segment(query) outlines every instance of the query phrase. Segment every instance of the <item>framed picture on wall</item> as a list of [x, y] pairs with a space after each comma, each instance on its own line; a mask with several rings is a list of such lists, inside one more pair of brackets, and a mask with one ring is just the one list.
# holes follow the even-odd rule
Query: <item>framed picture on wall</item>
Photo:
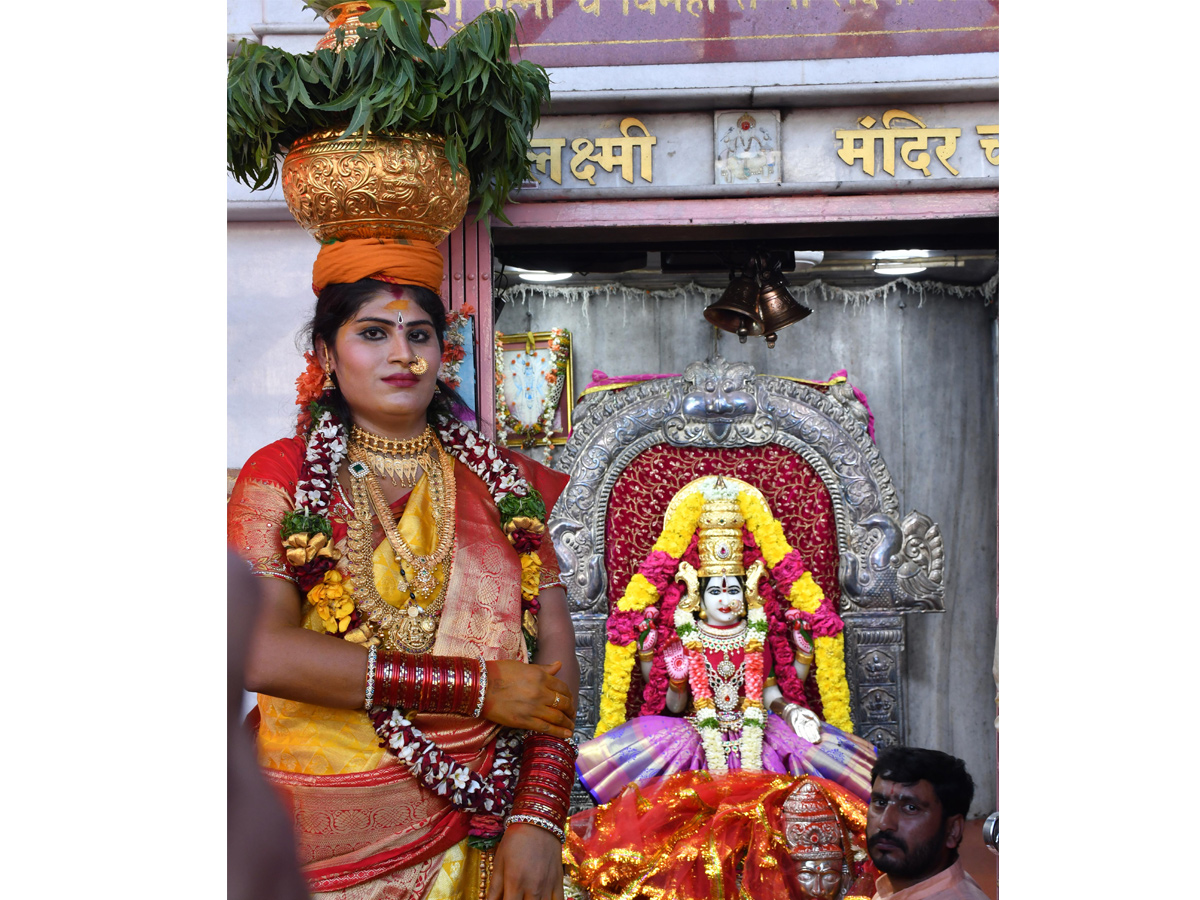
[[461, 308], [447, 312], [447, 324], [440, 376], [443, 381], [457, 392], [465, 404], [465, 408], [456, 409], [455, 414], [466, 423], [473, 426], [477, 423], [476, 379], [474, 348], [474, 306], [466, 305]]
[[511, 446], [529, 449], [537, 445], [544, 448], [548, 459], [551, 446], [565, 443], [570, 434], [573, 403], [573, 387], [571, 369], [571, 337], [567, 329], [553, 329], [549, 331], [514, 334], [496, 333], [495, 364], [497, 437]]

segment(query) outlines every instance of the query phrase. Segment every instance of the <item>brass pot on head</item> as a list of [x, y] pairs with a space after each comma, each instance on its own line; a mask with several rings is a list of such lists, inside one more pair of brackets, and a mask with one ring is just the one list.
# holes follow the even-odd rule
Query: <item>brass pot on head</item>
[[762, 286], [758, 293], [757, 302], [761, 315], [766, 342], [769, 349], [774, 347], [777, 336], [777, 331], [806, 317], [812, 313], [812, 309], [798, 301], [789, 293], [778, 262], [773, 270], [762, 277]]
[[743, 344], [748, 336], [756, 336], [764, 333], [764, 324], [757, 307], [759, 287], [755, 277], [743, 275], [733, 278], [721, 298], [704, 309], [704, 317], [712, 324], [721, 329], [738, 335]]

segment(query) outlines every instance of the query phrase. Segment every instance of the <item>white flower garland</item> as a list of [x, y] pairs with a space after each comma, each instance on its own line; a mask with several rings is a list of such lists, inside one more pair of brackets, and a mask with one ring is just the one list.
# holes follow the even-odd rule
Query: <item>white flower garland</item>
[[325, 411], [313, 428], [306, 448], [305, 463], [297, 480], [294, 502], [297, 509], [308, 515], [327, 516], [332, 493], [332, 486], [337, 477], [338, 465], [346, 457], [347, 443], [342, 427], [333, 423], [334, 417], [331, 412]]
[[372, 717], [376, 732], [382, 740], [381, 745], [388, 749], [427, 787], [440, 796], [446, 796], [457, 808], [468, 811], [501, 816], [512, 804], [524, 732], [502, 729], [497, 738], [496, 755], [488, 777], [483, 777], [452, 759], [397, 710], [379, 709]]
[[[762, 703], [762, 649], [768, 630], [764, 609], [760, 602], [751, 605], [747, 618], [744, 647], [744, 656], [747, 673], [742, 708], [742, 726], [739, 733], [741, 770], [754, 772], [762, 771], [762, 750], [766, 715]], [[709, 771], [715, 775], [727, 772], [728, 768], [722, 730], [714, 709], [709, 708], [712, 698], [712, 690], [708, 682], [703, 656], [703, 646], [693, 615], [680, 605], [676, 606], [674, 617], [676, 632], [687, 651], [689, 684], [698, 710], [693, 724], [701, 739]]]

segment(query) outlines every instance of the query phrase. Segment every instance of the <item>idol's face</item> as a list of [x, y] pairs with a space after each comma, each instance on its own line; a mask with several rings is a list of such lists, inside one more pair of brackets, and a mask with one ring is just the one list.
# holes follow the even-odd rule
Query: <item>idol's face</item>
[[797, 880], [804, 896], [818, 900], [834, 900], [840, 888], [842, 880], [842, 869], [840, 861], [830, 860], [797, 860]]
[[[409, 437], [423, 429], [425, 413], [432, 400], [441, 359], [441, 351], [432, 319], [419, 305], [409, 291], [394, 292], [381, 288], [337, 332], [330, 360], [337, 384], [351, 410], [356, 423], [369, 430], [389, 437]], [[411, 370], [418, 359], [427, 363], [424, 373], [416, 374]], [[322, 348], [318, 346], [318, 358], [323, 358]]]
[[707, 624], [719, 627], [731, 626], [740, 619], [744, 610], [743, 589], [740, 580], [735, 576], [712, 576], [707, 581], [704, 589], [703, 600]]
[[873, 784], [867, 818], [867, 846], [870, 857], [878, 869], [893, 878], [894, 888], [898, 879], [905, 883], [913, 883], [929, 878], [946, 868], [951, 862], [961, 834], [961, 816], [946, 817], [931, 783], [923, 779], [911, 784], [893, 782], [878, 776]]

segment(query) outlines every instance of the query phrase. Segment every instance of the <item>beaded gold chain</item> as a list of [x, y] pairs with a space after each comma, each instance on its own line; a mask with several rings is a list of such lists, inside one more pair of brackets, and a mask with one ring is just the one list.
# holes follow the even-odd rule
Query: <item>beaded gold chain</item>
[[[402, 538], [376, 478], [361, 456], [361, 448], [351, 447], [349, 472], [351, 476], [354, 511], [353, 520], [347, 525], [352, 578], [359, 607], [379, 632], [385, 647], [412, 653], [426, 652], [433, 646], [450, 571], [445, 570], [440, 585], [433, 576], [434, 569], [451, 558], [454, 542], [453, 514], [456, 496], [452, 459], [435, 439], [433, 443], [439, 464], [427, 467], [433, 512], [437, 525], [437, 540], [433, 552], [419, 557]], [[403, 609], [396, 609], [379, 595], [374, 578], [371, 513], [372, 507], [396, 556], [407, 563], [414, 576], [409, 580], [401, 574], [397, 588], [409, 592], [409, 602]]]

